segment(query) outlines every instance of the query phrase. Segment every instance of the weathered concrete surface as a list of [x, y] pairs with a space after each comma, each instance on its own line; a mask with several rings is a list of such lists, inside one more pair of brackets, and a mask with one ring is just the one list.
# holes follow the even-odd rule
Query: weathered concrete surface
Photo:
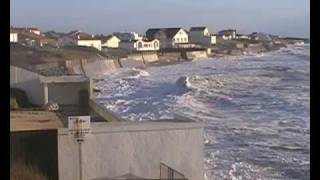
[[144, 61], [144, 62], [148, 63], [149, 62], [154, 62], [159, 60], [158, 54], [155, 52], [144, 52], [142, 53], [142, 57]]
[[14, 66], [10, 65], [10, 87], [17, 88], [21, 89], [21, 90], [25, 91], [28, 97], [31, 102], [38, 105], [42, 105], [44, 96], [43, 90], [43, 86], [40, 81], [39, 78], [42, 76], [38, 74], [21, 68]]
[[187, 59], [195, 59], [193, 60], [202, 59], [207, 59], [208, 57], [207, 51], [189, 51], [187, 52], [186, 53]]
[[163, 53], [159, 53], [159, 60], [162, 61], [178, 61], [182, 59], [181, 52], [161, 52]]
[[104, 108], [104, 107], [93, 100], [90, 99], [89, 102], [89, 106], [92, 111], [96, 113], [106, 121], [116, 121], [114, 122], [120, 121], [124, 121], [123, 119], [119, 118], [112, 112]]
[[49, 101], [52, 101], [57, 103], [61, 105], [76, 105], [79, 103], [79, 99], [80, 95], [79, 94], [81, 90], [88, 90], [88, 82], [85, 82], [81, 83], [52, 83], [48, 84], [48, 87]]
[[141, 60], [136, 60], [124, 58], [123, 58], [119, 60], [121, 65], [121, 67], [126, 68], [141, 67], [145, 67], [145, 65], [143, 61]]
[[[202, 124], [193, 122], [146, 122], [140, 123], [128, 122], [120, 123], [92, 123], [92, 133], [86, 137], [84, 142], [81, 146], [82, 156], [83, 179], [95, 179], [105, 177], [112, 177], [119, 176], [130, 173], [140, 177], [149, 178], [159, 178], [160, 164], [162, 162], [182, 173], [190, 180], [199, 180], [203, 179], [203, 161], [204, 157], [203, 140], [203, 128]], [[59, 175], [60, 180], [78, 179], [79, 175], [79, 146], [74, 141], [73, 137], [67, 133], [67, 129], [58, 129], [58, 136]]]

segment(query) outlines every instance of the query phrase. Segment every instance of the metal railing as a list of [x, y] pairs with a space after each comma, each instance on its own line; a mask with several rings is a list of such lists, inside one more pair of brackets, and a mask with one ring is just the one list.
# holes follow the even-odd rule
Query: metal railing
[[160, 163], [160, 180], [187, 180], [187, 178], [181, 173], [167, 165], [163, 163]]

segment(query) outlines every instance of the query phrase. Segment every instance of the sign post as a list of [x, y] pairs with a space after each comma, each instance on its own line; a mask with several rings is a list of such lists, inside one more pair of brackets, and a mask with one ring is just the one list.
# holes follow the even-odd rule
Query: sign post
[[68, 119], [68, 123], [69, 133], [74, 136], [75, 142], [78, 143], [79, 151], [79, 174], [80, 180], [84, 179], [83, 178], [82, 165], [82, 149], [81, 145], [84, 141], [84, 137], [88, 134], [89, 134], [91, 129], [90, 124], [90, 116], [69, 116]]

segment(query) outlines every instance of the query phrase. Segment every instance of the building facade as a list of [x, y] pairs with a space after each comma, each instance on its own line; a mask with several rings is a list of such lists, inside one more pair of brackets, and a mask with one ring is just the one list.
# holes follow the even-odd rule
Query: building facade
[[157, 39], [150, 40], [142, 39], [143, 40], [127, 41], [121, 41], [119, 45], [120, 48], [130, 51], [130, 52], [135, 51], [156, 51], [160, 49], [160, 41]]
[[228, 30], [223, 30], [218, 32], [218, 35], [224, 40], [230, 40], [235, 39], [237, 38], [236, 34], [236, 30], [232, 29], [226, 29]]
[[58, 39], [58, 42], [59, 46], [80, 46], [93, 47], [101, 51], [102, 47], [101, 44], [101, 40], [97, 38], [93, 35], [88, 34], [80, 31], [74, 31], [70, 32], [61, 38]]
[[173, 48], [179, 46], [179, 44], [187, 44], [189, 43], [189, 39], [188, 34], [184, 29], [180, 28], [158, 28], [154, 29], [148, 29], [146, 32], [146, 34], [147, 38], [156, 39], [158, 39], [160, 43], [160, 48]]
[[101, 36], [96, 38], [101, 40], [101, 47], [104, 48], [119, 48], [120, 39], [116, 36], [115, 35], [112, 35], [108, 36]]
[[215, 44], [216, 44], [216, 35], [210, 33], [207, 27], [191, 27], [189, 33], [189, 38], [191, 43], [200, 44], [204, 46], [209, 46]]
[[18, 42], [18, 33], [16, 31], [12, 30], [10, 30], [10, 42]]

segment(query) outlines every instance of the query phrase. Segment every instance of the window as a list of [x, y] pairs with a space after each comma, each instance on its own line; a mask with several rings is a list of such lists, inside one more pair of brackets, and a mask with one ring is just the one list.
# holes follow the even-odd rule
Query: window
[[158, 48], [158, 42], [156, 42], [158, 41], [154, 42], [154, 47], [157, 48]]
[[142, 48], [142, 43], [140, 42], [139, 41], [138, 46], [139, 49]]

